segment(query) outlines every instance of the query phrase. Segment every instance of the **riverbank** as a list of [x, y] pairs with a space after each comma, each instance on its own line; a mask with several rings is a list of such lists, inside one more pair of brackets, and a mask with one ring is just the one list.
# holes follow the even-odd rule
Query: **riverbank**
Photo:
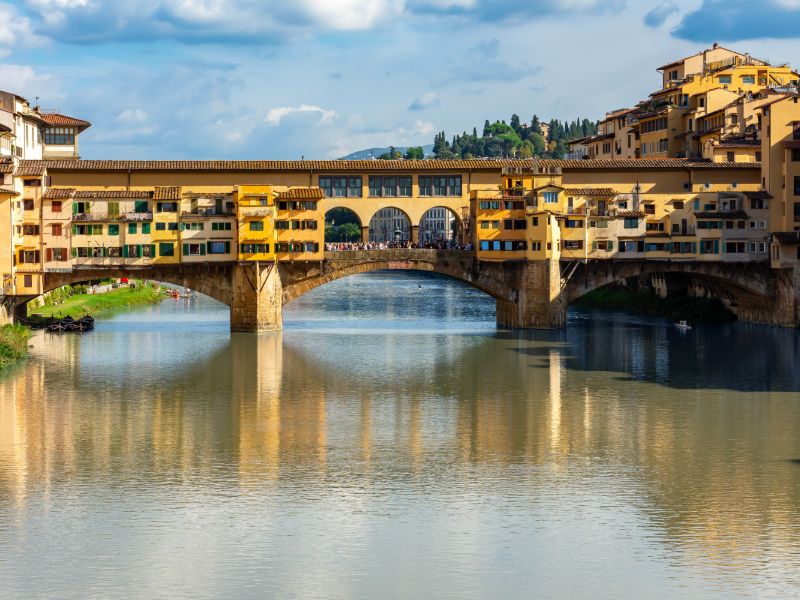
[[43, 306], [29, 309], [29, 316], [43, 318], [71, 316], [76, 317], [88, 314], [94, 316], [123, 311], [135, 307], [160, 302], [164, 297], [156, 286], [139, 284], [134, 287], [125, 286], [100, 294], [80, 294], [72, 295], [61, 303]]
[[685, 320], [690, 323], [727, 323], [735, 320], [735, 316], [719, 299], [699, 298], [684, 296], [679, 296], [664, 298], [654, 294], [638, 293], [622, 287], [609, 287], [595, 290], [580, 298], [574, 305], [590, 308], [597, 308], [623, 310], [642, 315], [664, 317], [676, 322], [681, 320]]
[[30, 329], [21, 325], [4, 325], [0, 327], [0, 370], [28, 356], [28, 341], [30, 337]]

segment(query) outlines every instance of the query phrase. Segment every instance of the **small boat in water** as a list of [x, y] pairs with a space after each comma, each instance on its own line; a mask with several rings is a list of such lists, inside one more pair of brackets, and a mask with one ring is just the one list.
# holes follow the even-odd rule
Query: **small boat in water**
[[683, 330], [691, 330], [692, 326], [685, 320], [682, 320], [674, 324], [676, 327]]

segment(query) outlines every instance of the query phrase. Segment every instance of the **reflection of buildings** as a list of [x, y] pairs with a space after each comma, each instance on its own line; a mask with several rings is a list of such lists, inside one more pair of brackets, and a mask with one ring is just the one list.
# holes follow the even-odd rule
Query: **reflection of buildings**
[[[653, 364], [683, 369], [667, 344], [644, 344], [636, 330], [619, 328], [612, 342], [616, 362], [567, 337], [569, 344], [525, 337], [443, 340], [420, 376], [419, 340], [386, 339], [369, 348], [385, 348], [385, 355], [370, 364], [392, 369], [391, 390], [374, 385], [386, 375], [364, 372], [363, 361], [348, 362], [313, 338], [306, 345], [284, 342], [284, 335], [234, 336], [215, 349], [196, 349], [187, 363], [171, 362], [162, 369], [164, 338], [138, 339], [143, 357], [108, 379], [106, 361], [96, 356], [113, 347], [83, 345], [77, 338], [35, 339], [34, 359], [0, 380], [0, 499], [23, 511], [32, 497], [110, 477], [152, 477], [166, 486], [239, 485], [246, 487], [275, 479], [322, 494], [343, 490], [369, 482], [418, 481], [436, 488], [468, 482], [474, 493], [494, 494], [526, 477], [556, 499], [568, 484], [634, 508], [671, 543], [705, 560], [747, 565], [755, 557], [790, 564], [789, 552], [800, 544], [800, 531], [791, 524], [800, 510], [797, 467], [785, 460], [800, 458], [794, 430], [798, 412], [791, 392], [758, 396], [770, 405], [759, 409], [752, 396], [721, 390], [681, 390], [649, 381], [620, 381], [619, 372], [648, 371]], [[199, 343], [172, 339], [177, 358]]]
[[453, 239], [455, 236], [455, 218], [451, 211], [444, 208], [432, 208], [427, 211], [420, 222], [420, 233], [419, 237], [421, 242], [433, 242]]
[[405, 241], [410, 240], [410, 225], [408, 219], [403, 211], [395, 208], [385, 208], [377, 211], [370, 221], [369, 228], [370, 241], [376, 242], [397, 241]]

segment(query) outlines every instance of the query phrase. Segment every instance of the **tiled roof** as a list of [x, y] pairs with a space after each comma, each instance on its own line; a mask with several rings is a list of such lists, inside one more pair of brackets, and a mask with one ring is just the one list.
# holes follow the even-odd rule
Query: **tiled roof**
[[15, 176], [40, 176], [44, 173], [46, 166], [43, 161], [22, 161], [22, 162], [15, 172]]
[[156, 200], [180, 200], [181, 196], [181, 187], [169, 186], [171, 187], [155, 187], [153, 198]]
[[4, 174], [8, 173], [12, 173], [14, 169], [14, 167], [13, 163], [9, 162], [0, 162], [0, 173]]
[[321, 199], [325, 197], [323, 190], [317, 187], [313, 187], [311, 188], [293, 188], [277, 194], [277, 198], [282, 200], [291, 199], [295, 199], [299, 200], [306, 199], [310, 200], [313, 199]]
[[78, 199], [81, 198], [119, 199], [149, 199], [153, 197], [153, 192], [147, 191], [113, 190], [80, 190], [75, 192], [74, 198]]
[[564, 188], [564, 192], [567, 194], [571, 194], [575, 196], [600, 197], [613, 197], [618, 193], [610, 188]]
[[3, 194], [18, 195], [18, 192], [12, 188], [8, 186], [0, 186], [0, 194]]
[[0, 133], [6, 133], [11, 132], [11, 128], [5, 125], [0, 123]]
[[66, 199], [70, 198], [75, 191], [73, 188], [48, 188], [45, 192], [43, 198], [48, 199]]
[[433, 159], [429, 160], [360, 160], [248, 161], [133, 161], [111, 160], [66, 160], [22, 161], [20, 169], [36, 170], [40, 174], [44, 168], [54, 171], [154, 171], [217, 171], [238, 172], [265, 171], [345, 173], [377, 171], [386, 172], [432, 171], [453, 172], [476, 170], [498, 171], [503, 167], [513, 167], [530, 168], [534, 166], [557, 167], [569, 170], [620, 170], [697, 169], [760, 169], [760, 163], [715, 163], [710, 161], [678, 159], [577, 160], [548, 159], [532, 160], [492, 159], [466, 159], [444, 160]]
[[740, 210], [738, 211], [708, 211], [695, 213], [696, 219], [719, 219], [723, 220], [742, 219], [748, 219], [749, 215], [745, 212]]
[[642, 211], [636, 211], [632, 210], [630, 211], [617, 211], [617, 216], [625, 218], [626, 217], [638, 217], [640, 218], [645, 216], [645, 213]]
[[71, 117], [57, 113], [46, 113], [41, 114], [41, 118], [46, 121], [49, 125], [56, 126], [75, 127], [85, 129], [91, 126], [91, 123], [87, 121]]
[[800, 244], [800, 231], [793, 231], [791, 232], [776, 232], [772, 234], [774, 238], [781, 244]]
[[762, 146], [761, 145], [761, 141], [757, 140], [740, 138], [727, 138], [719, 141], [719, 147], [724, 148], [758, 147]]

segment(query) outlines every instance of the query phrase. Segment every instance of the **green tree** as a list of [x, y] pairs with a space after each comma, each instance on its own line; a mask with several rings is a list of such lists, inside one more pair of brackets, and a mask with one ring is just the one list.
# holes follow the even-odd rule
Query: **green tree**
[[424, 159], [424, 151], [422, 147], [418, 146], [408, 148], [404, 156], [407, 160], [420, 160]]

